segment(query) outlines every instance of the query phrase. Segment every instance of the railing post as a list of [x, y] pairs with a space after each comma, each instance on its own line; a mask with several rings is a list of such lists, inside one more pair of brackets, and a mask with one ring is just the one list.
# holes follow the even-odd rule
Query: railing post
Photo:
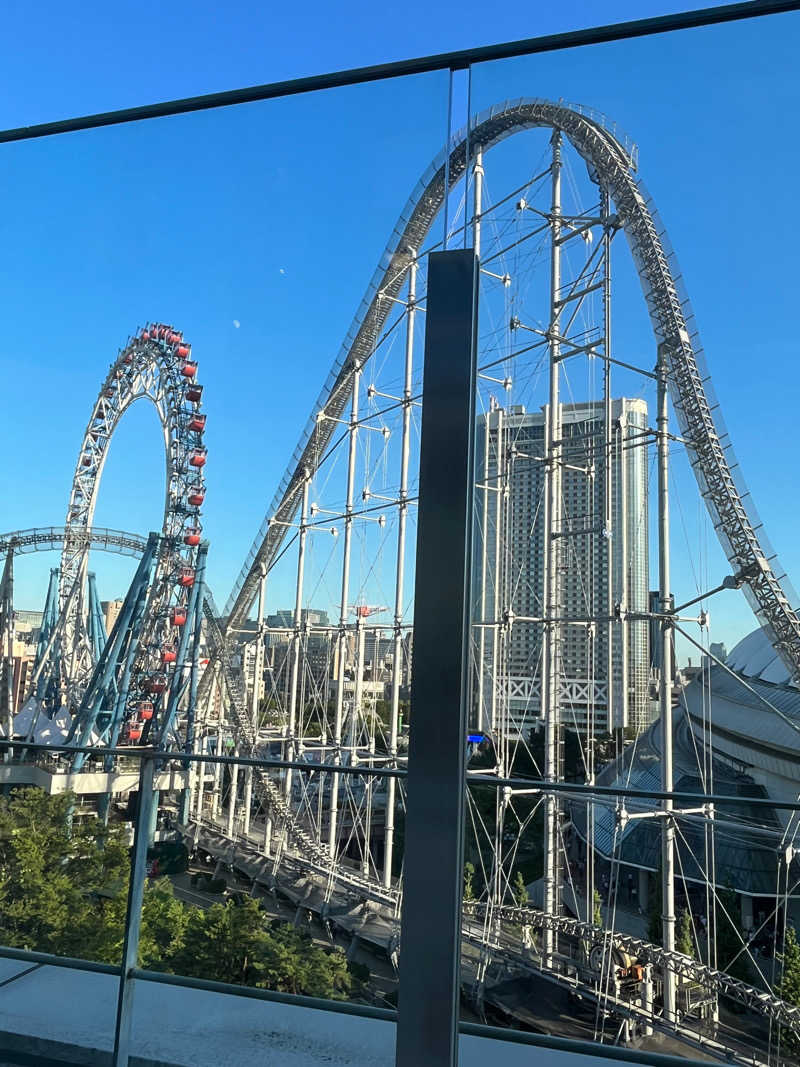
[[128, 895], [122, 963], [118, 997], [113, 1058], [113, 1067], [128, 1067], [129, 1059], [134, 986], [130, 973], [137, 965], [147, 856], [154, 799], [154, 760], [148, 755], [144, 755], [140, 766], [138, 803]]
[[471, 249], [430, 254], [428, 266], [414, 622], [414, 644], [401, 943], [399, 1008], [396, 1067], [455, 1067], [458, 1060], [458, 1028], [468, 674], [469, 592], [473, 498], [473, 441], [475, 417], [475, 335], [478, 279], [477, 258]]

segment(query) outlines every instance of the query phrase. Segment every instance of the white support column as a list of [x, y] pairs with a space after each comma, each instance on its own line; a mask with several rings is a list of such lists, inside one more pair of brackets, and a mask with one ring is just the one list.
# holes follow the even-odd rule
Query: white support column
[[500, 628], [502, 606], [499, 602], [499, 592], [501, 588], [501, 551], [503, 547], [502, 534], [504, 506], [508, 500], [507, 465], [505, 438], [504, 411], [498, 407], [496, 414], [496, 433], [495, 440], [497, 477], [494, 495], [495, 503], [494, 520], [494, 591], [492, 597], [492, 614], [491, 663], [490, 728], [493, 736], [497, 736], [498, 724], [498, 705], [499, 687], [508, 684], [498, 667], [500, 655]]
[[[221, 801], [222, 779], [222, 766], [218, 759], [214, 764], [214, 773], [212, 789], [211, 818], [215, 821], [219, 816]], [[223, 747], [224, 723], [222, 708], [222, 695], [223, 687], [218, 676], [215, 680], [216, 688], [219, 694], [220, 703], [217, 715], [216, 732], [217, 737], [215, 750], [217, 757], [221, 756]]]
[[[196, 751], [205, 755], [208, 751], [209, 721], [213, 704], [215, 689], [215, 684], [212, 679], [207, 700], [202, 710], [202, 719], [198, 726]], [[213, 771], [213, 767], [206, 763], [197, 763], [196, 768], [196, 787], [193, 796], [195, 800], [195, 817], [198, 824], [202, 822], [205, 787], [209, 771]]]
[[361, 736], [364, 698], [363, 694], [365, 646], [366, 629], [361, 618], [356, 618], [356, 625], [354, 676], [354, 691], [351, 718], [350, 737], [351, 759], [356, 762], [358, 746]]
[[477, 725], [479, 730], [483, 731], [487, 730], [486, 713], [486, 645], [488, 558], [489, 502], [491, 496], [488, 483], [490, 467], [489, 463], [491, 428], [491, 410], [483, 415], [483, 445], [480, 469], [481, 483], [483, 487], [481, 494], [481, 534], [478, 549], [480, 553], [480, 583], [478, 617], [479, 622], [477, 664]]
[[[238, 789], [239, 766], [236, 762], [230, 765], [230, 790], [228, 804], [227, 827], [227, 838], [232, 839], [234, 834]], [[239, 748], [237, 744], [233, 751], [233, 757], [239, 757]]]
[[[408, 287], [406, 317], [405, 358], [401, 440], [401, 459], [399, 493], [395, 599], [394, 604], [394, 633], [389, 748], [390, 766], [397, 767], [400, 694], [403, 669], [403, 630], [407, 516], [408, 512], [408, 480], [412, 399], [414, 336], [416, 316], [416, 289], [418, 266], [415, 249], [410, 251], [412, 258], [408, 271]], [[383, 884], [387, 887], [391, 885], [395, 825], [396, 779], [387, 779], [383, 868]]]
[[620, 693], [621, 705], [618, 711], [618, 721], [621, 729], [629, 725], [629, 634], [628, 613], [630, 609], [629, 542], [629, 464], [630, 460], [627, 444], [629, 429], [626, 412], [621, 409], [619, 424], [619, 494], [621, 503], [618, 536], [620, 544], [621, 579], [621, 616], [618, 624], [620, 636], [620, 666], [621, 680]]
[[[561, 636], [561, 556], [562, 512], [561, 460], [560, 345], [561, 312], [559, 303], [561, 280], [561, 134], [557, 129], [552, 136], [551, 277], [551, 313], [548, 333], [550, 364], [550, 391], [548, 408], [545, 469], [547, 503], [545, 537], [547, 575], [546, 580], [543, 660], [544, 674], [542, 689], [545, 733], [544, 776], [546, 781], [555, 781], [559, 773]], [[558, 913], [558, 807], [556, 795], [552, 793], [546, 795], [545, 819], [544, 910], [546, 918]], [[552, 926], [546, 924], [543, 934], [543, 966], [548, 968], [553, 966], [554, 934]]]
[[[645, 1011], [646, 1017], [652, 1017], [653, 1007], [653, 992], [652, 965], [648, 963], [644, 968], [644, 974], [641, 986], [642, 1007]], [[642, 1030], [643, 1036], [648, 1037], [652, 1036], [654, 1029], [649, 1023], [645, 1022]]]
[[[662, 344], [658, 350], [657, 379], [658, 398], [657, 404], [658, 518], [659, 564], [659, 607], [661, 612], [662, 662], [659, 697], [661, 725], [661, 788], [664, 793], [673, 791], [672, 681], [673, 675], [672, 637], [673, 633], [671, 614], [673, 610], [670, 569], [669, 508], [668, 365], [666, 347]], [[675, 952], [674, 851], [675, 834], [672, 799], [664, 799], [663, 806], [665, 815], [662, 819], [662, 915], [663, 947], [666, 953]], [[676, 974], [666, 963], [663, 969], [663, 1012], [666, 1023], [677, 1023], [676, 1002]]]
[[[208, 767], [207, 763], [198, 763], [196, 767], [195, 790], [194, 797], [196, 802], [195, 811], [195, 818], [198, 823], [201, 823], [203, 812], [203, 802], [206, 778]], [[204, 753], [207, 749], [205, 742], [206, 733], [202, 732], [199, 737], [199, 751]]]
[[[502, 410], [497, 410], [497, 481], [495, 487], [495, 553], [492, 625], [493, 684], [491, 704], [492, 711], [491, 726], [497, 761], [497, 773], [502, 779], [510, 774], [509, 720], [508, 711], [508, 650], [512, 622], [511, 569], [512, 545], [510, 537], [511, 482], [514, 462], [511, 450], [506, 448], [504, 433], [504, 418]], [[504, 887], [504, 837], [505, 818], [512, 791], [506, 786], [495, 791], [495, 825], [492, 879], [492, 898], [497, 906], [503, 905]]]
[[[356, 618], [356, 642], [354, 692], [351, 714], [350, 755], [352, 765], [359, 763], [358, 750], [363, 728], [369, 729], [364, 713], [364, 667], [366, 630], [361, 619]], [[368, 778], [365, 786], [364, 809], [364, 852], [361, 865], [362, 873], [368, 873], [369, 839], [371, 831], [371, 809], [372, 791]]]
[[475, 151], [475, 161], [473, 171], [473, 246], [476, 256], [480, 257], [481, 243], [481, 224], [482, 198], [484, 171], [482, 161], [482, 149], [479, 145]]
[[614, 543], [612, 465], [613, 437], [612, 432], [611, 375], [611, 235], [609, 227], [610, 197], [605, 189], [602, 194], [602, 217], [604, 221], [603, 239], [605, 267], [603, 281], [604, 349], [603, 402], [604, 406], [603, 475], [603, 534], [605, 547], [606, 585], [606, 630], [607, 732], [613, 734], [615, 723], [613, 672], [614, 617]]
[[[252, 766], [247, 766], [244, 770], [244, 782], [242, 806], [242, 834], [245, 838], [249, 835], [250, 827], [252, 800], [253, 770]], [[254, 677], [254, 688], [257, 688], [257, 683]]]
[[[264, 654], [264, 629], [263, 625], [267, 574], [266, 566], [262, 563], [259, 588], [256, 627], [257, 634], [254, 652], [253, 675], [253, 685], [251, 695], [251, 725], [254, 745], [258, 743], [258, 733], [259, 690], [263, 676]], [[252, 802], [253, 768], [248, 766], [245, 772], [243, 836], [249, 835]]]
[[[0, 636], [3, 646], [0, 650], [4, 672], [4, 690], [1, 697], [3, 709], [3, 729], [7, 739], [13, 738], [14, 703], [14, 654], [15, 628], [13, 600], [14, 571], [13, 566], [14, 556], [12, 548], [8, 553], [3, 571], [2, 589], [0, 587], [0, 614], [3, 618], [4, 631]], [[13, 750], [9, 748], [4, 755], [4, 762], [11, 762]]]
[[[291, 761], [296, 760], [297, 752], [296, 738], [297, 732], [298, 694], [303, 632], [302, 607], [304, 588], [305, 553], [308, 528], [308, 503], [310, 479], [309, 472], [305, 470], [304, 475], [298, 543], [298, 555], [295, 602], [293, 624], [291, 675], [289, 699], [288, 734], [283, 757]], [[284, 793], [288, 805], [291, 803], [291, 795], [293, 772], [291, 768], [285, 768]], [[302, 706], [299, 711], [302, 717]]]
[[[483, 488], [481, 496], [480, 584], [479, 605], [479, 617], [477, 679], [477, 725], [480, 731], [486, 730], [486, 621], [488, 562], [489, 503], [491, 494], [489, 487], [491, 419], [488, 411], [484, 416], [483, 452], [480, 475]], [[482, 161], [482, 148], [478, 147], [475, 152], [475, 161], [473, 171], [473, 246], [476, 256], [480, 257], [482, 198], [484, 171]], [[499, 492], [499, 483], [495, 490]]]
[[[603, 541], [602, 557], [605, 568], [605, 589], [594, 609], [607, 618], [605, 624], [601, 624], [605, 639], [605, 663], [600, 670], [595, 670], [596, 677], [604, 672], [606, 680], [606, 732], [613, 733], [614, 719], [613, 686], [613, 624], [614, 608], [613, 585], [613, 556], [614, 552], [612, 491], [611, 374], [612, 327], [611, 322], [611, 243], [613, 234], [610, 225], [610, 195], [604, 188], [601, 195], [601, 215], [603, 222], [603, 343], [605, 359], [603, 369], [603, 455], [602, 459]], [[591, 798], [587, 804], [586, 901], [587, 922], [593, 922], [595, 887], [595, 817], [594, 802]], [[595, 743], [596, 717], [594, 717], [587, 773], [587, 784], [595, 784]]]
[[271, 852], [272, 844], [273, 821], [271, 812], [269, 810], [266, 816], [264, 832], [263, 847], [263, 852], [265, 856], [269, 856]]
[[[333, 741], [333, 765], [341, 764], [341, 752], [345, 670], [347, 646], [347, 632], [353, 516], [353, 507], [358, 431], [359, 396], [361, 369], [357, 363], [353, 371], [351, 414], [349, 426], [349, 442], [342, 575], [338, 646], [338, 678]], [[328, 842], [331, 853], [335, 855], [338, 827], [339, 774], [333, 773], [332, 778]]]

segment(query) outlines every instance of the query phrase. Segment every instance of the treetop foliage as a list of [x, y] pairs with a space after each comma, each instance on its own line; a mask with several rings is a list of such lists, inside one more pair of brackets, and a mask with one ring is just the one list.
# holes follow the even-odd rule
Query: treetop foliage
[[[28, 787], [0, 797], [0, 943], [12, 947], [76, 957], [117, 965], [121, 964], [130, 870], [130, 855], [125, 825], [73, 818], [75, 799], [71, 794], [50, 795]], [[309, 936], [281, 923], [269, 929], [257, 900], [249, 897], [238, 903], [216, 903], [204, 910], [177, 899], [167, 877], [149, 882], [145, 888], [140, 936], [139, 963], [144, 968], [206, 979], [329, 998], [347, 997], [353, 985], [345, 956], [339, 949], [327, 950], [314, 945]]]

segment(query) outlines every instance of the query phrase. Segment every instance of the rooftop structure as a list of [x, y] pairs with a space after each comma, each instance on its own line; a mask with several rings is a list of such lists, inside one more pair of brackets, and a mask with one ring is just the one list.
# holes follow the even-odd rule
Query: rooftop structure
[[[717, 813], [713, 859], [717, 883], [732, 888], [741, 898], [743, 920], [748, 928], [754, 924], [754, 901], [783, 898], [785, 891], [776, 879], [776, 856], [794, 821], [791, 812], [747, 803], [751, 799], [795, 802], [800, 778], [800, 693], [761, 627], [742, 640], [729, 655], [726, 663], [739, 677], [712, 662], [683, 691], [673, 714], [675, 790], [700, 796], [707, 791], [742, 797], [741, 806]], [[621, 823], [612, 805], [595, 810], [595, 850], [607, 860], [615, 856], [624, 866], [657, 873], [661, 862], [660, 828], [652, 819]], [[660, 723], [655, 723], [622, 757], [604, 768], [597, 779], [600, 785], [658, 791], [661, 772]], [[708, 883], [710, 865], [705, 821], [699, 817], [683, 826], [678, 845], [680, 875], [699, 889]], [[791, 868], [789, 897], [791, 915], [800, 922], [800, 857], [793, 858]], [[586, 806], [573, 805], [571, 814], [576, 831], [586, 839]], [[637, 801], [633, 810], [655, 808]]]

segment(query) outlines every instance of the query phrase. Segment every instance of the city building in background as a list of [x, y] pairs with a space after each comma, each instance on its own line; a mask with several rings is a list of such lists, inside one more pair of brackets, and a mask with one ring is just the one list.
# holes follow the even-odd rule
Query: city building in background
[[104, 617], [106, 633], [110, 635], [123, 606], [123, 599], [113, 599], [115, 600], [101, 602], [101, 608]]
[[[315, 696], [325, 702], [328, 681], [333, 675], [334, 668], [333, 647], [328, 613], [323, 610], [304, 608], [301, 613], [301, 634], [298, 676], [309, 700]], [[294, 631], [294, 611], [286, 608], [266, 617], [264, 669], [264, 696], [268, 703], [277, 701], [290, 690], [292, 666], [290, 652]]]
[[[592, 718], [595, 731], [602, 733], [625, 727], [639, 732], [652, 722], [653, 710], [649, 695], [650, 641], [648, 621], [626, 617], [648, 613], [648, 471], [646, 438], [648, 409], [645, 400], [620, 398], [612, 401], [611, 529], [602, 532], [611, 545], [611, 576], [597, 528], [598, 517], [604, 515], [603, 443], [603, 404], [596, 402], [562, 405], [563, 445], [563, 604], [566, 618], [577, 621], [566, 627], [562, 645], [562, 717], [566, 726], [585, 733]], [[479, 531], [475, 541], [473, 590], [483, 588], [482, 569], [486, 567], [484, 619], [504, 628], [507, 694], [491, 693], [497, 685], [490, 668], [483, 673], [483, 728], [492, 729], [490, 709], [505, 697], [511, 719], [522, 733], [535, 725], [541, 714], [539, 686], [543, 630], [545, 558], [545, 472], [544, 457], [547, 408], [530, 413], [521, 405], [505, 409], [498, 407], [478, 419], [476, 456], [486, 456], [487, 484], [498, 492], [477, 492]], [[621, 619], [612, 629], [611, 706], [608, 697], [608, 627], [587, 620], [606, 616]]]
[[[192, 346], [175, 326], [149, 321], [127, 340], [103, 380], [80, 449], [65, 526], [9, 534], [0, 594], [0, 637], [6, 638], [0, 701], [5, 783], [74, 791], [59, 817], [135, 828], [113, 1059], [124, 1067], [131, 1044], [131, 983], [160, 977], [146, 958], [155, 938], [143, 885], [170, 850], [183, 858], [166, 922], [182, 933], [198, 918], [223, 957], [204, 983], [249, 979], [228, 952], [254, 922], [246, 969], [273, 982], [269, 932], [288, 916], [299, 929], [311, 971], [346, 946], [352, 977], [324, 992], [398, 1008], [398, 1064], [453, 1063], [461, 1004], [478, 1019], [550, 1034], [682, 1055], [701, 1053], [746, 1067], [783, 1067], [788, 1038], [800, 1044], [800, 1006], [787, 937], [798, 920], [797, 784], [800, 623], [758, 533], [718, 423], [692, 315], [655, 208], [637, 178], [637, 147], [589, 109], [536, 98], [493, 106], [448, 142], [409, 200], [222, 611], [207, 583], [205, 411]], [[761, 639], [731, 652], [709, 643], [708, 622], [675, 612], [670, 557], [671, 455], [684, 445], [737, 583], [744, 580], [766, 623]], [[168, 479], [162, 535], [90, 528], [107, 449], [118, 421], [143, 392], [155, 403], [165, 434]], [[14, 635], [13, 568], [16, 546], [60, 551], [39, 625]], [[77, 919], [48, 953], [107, 943], [105, 888], [90, 871], [91, 883], [65, 891], [62, 912]], [[140, 556], [126, 600], [101, 603], [88, 558], [97, 546]], [[653, 321], [652, 335], [625, 334], [631, 286], [610, 258], [625, 238]], [[699, 625], [700, 678], [674, 670], [672, 637], [678, 623]], [[184, 987], [195, 968], [192, 939], [177, 938], [155, 963]], [[516, 131], [541, 139], [541, 158], [523, 146], [496, 169], [483, 155]], [[444, 247], [461, 214], [464, 247], [430, 257], [442, 206]], [[655, 468], [654, 574], [649, 568], [648, 459]], [[22, 978], [42, 962], [14, 929]], [[412, 625], [419, 641], [413, 713], [409, 693]], [[428, 1057], [429, 1018], [442, 1019], [438, 1057]], [[12, 684], [32, 692], [21, 715], [12, 716]], [[213, 893], [234, 925], [217, 937]], [[301, 989], [293, 963], [285, 986], [321, 997], [323, 986]], [[473, 577], [472, 620], [464, 607], [465, 578]], [[470, 699], [484, 736], [466, 720]], [[260, 467], [243, 466], [255, 491]]]
[[722, 642], [712, 642], [709, 646], [709, 653], [704, 656], [704, 666], [709, 667], [717, 661], [726, 662], [728, 656], [726, 645]]
[[37, 647], [42, 621], [42, 612], [36, 611], [21, 610], [14, 613], [14, 637], [11, 660], [12, 664], [12, 708], [16, 714], [25, 702], [33, 673]]

